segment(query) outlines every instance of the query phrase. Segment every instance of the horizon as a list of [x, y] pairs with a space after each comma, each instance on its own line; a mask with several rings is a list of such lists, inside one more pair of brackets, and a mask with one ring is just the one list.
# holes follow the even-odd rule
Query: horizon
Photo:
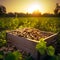
[[26, 12], [31, 13], [35, 11], [35, 10], [39, 10], [42, 14], [45, 13], [54, 13], [54, 10], [56, 6], [56, 3], [60, 3], [60, 1], [58, 0], [53, 0], [47, 1], [49, 0], [32, 0], [34, 1], [30, 0], [0, 0], [0, 5], [2, 5], [6, 7], [7, 13], [10, 12], [14, 12], [12, 13], [16, 12], [20, 13], [20, 12], [24, 13], [28, 13]]

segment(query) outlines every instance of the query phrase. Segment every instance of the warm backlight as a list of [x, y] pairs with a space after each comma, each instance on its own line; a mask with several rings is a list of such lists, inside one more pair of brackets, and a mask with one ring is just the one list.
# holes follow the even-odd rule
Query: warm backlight
[[31, 13], [37, 10], [40, 10], [38, 11], [43, 12], [43, 8], [42, 10], [43, 7], [39, 4], [31, 4], [28, 8], [28, 13]]

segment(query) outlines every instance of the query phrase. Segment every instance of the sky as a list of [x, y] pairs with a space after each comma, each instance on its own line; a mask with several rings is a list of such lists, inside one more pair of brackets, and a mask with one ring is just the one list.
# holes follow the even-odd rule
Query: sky
[[[7, 12], [24, 12], [24, 13], [27, 13], [27, 12], [32, 12], [32, 9], [34, 9], [33, 7], [35, 7], [35, 4], [40, 6], [38, 8], [35, 8], [35, 10], [39, 8], [39, 10], [41, 13], [53, 13], [54, 10], [56, 6], [56, 3], [60, 3], [60, 0], [0, 0], [0, 5], [2, 5], [6, 7]], [[34, 6], [32, 7], [32, 6]], [[30, 11], [29, 11], [30, 10]]]

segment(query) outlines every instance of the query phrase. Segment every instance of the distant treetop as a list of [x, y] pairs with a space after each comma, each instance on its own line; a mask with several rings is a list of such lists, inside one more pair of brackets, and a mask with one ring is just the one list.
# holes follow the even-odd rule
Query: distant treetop
[[2, 5], [0, 5], [0, 14], [5, 14], [6, 12], [6, 7]]

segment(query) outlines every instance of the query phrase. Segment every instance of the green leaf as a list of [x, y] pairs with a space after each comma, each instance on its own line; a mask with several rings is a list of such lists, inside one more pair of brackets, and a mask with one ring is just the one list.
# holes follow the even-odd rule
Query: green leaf
[[16, 51], [12, 52], [9, 52], [5, 58], [5, 60], [22, 60], [22, 54], [20, 52]]
[[0, 55], [0, 59], [3, 59], [3, 55]]
[[41, 53], [39, 54], [44, 55], [46, 52], [46, 47], [47, 49], [46, 44], [46, 43], [43, 38], [42, 39], [41, 38], [39, 42], [36, 46], [36, 49]]
[[15, 55], [15, 59], [18, 60], [20, 60], [18, 59], [22, 60], [22, 54], [20, 52], [16, 51], [12, 53]]
[[47, 46], [47, 54], [50, 56], [54, 56], [55, 50], [53, 46], [49, 46], [48, 48]]
[[60, 60], [60, 54], [57, 55], [57, 60]]
[[5, 60], [15, 60], [15, 56], [11, 51], [10, 54], [9, 52], [5, 58]]
[[5, 41], [7, 40], [0, 39], [0, 47], [4, 46], [7, 42]]

